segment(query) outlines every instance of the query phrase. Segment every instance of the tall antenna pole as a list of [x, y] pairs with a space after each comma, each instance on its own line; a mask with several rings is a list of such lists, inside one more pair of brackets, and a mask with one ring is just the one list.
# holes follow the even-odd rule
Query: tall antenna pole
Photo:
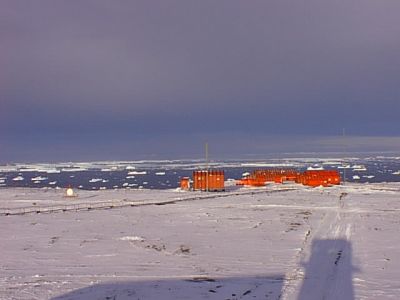
[[209, 166], [208, 149], [208, 142], [206, 142], [205, 145], [205, 153], [206, 169], [206, 191], [210, 190], [209, 189]]
[[344, 127], [342, 132], [343, 140], [343, 151], [344, 149], [343, 158], [343, 184], [345, 184], [346, 178], [346, 169], [347, 165], [344, 164], [346, 153], [346, 141], [345, 137], [346, 137], [345, 129]]
[[206, 141], [205, 146], [205, 153], [206, 167], [207, 171], [208, 169], [209, 165], [208, 167], [209, 162], [208, 153], [208, 144]]

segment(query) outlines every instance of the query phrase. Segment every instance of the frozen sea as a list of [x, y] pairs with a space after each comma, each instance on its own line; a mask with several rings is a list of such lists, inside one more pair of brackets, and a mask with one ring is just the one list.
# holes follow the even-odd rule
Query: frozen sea
[[[170, 189], [178, 187], [180, 178], [192, 175], [193, 170], [203, 169], [206, 167], [204, 161], [198, 160], [160, 160], [156, 161], [114, 161], [92, 162], [41, 163], [37, 164], [24, 163], [0, 165], [0, 188], [8, 187], [63, 188], [70, 186], [84, 190], [117, 189]], [[209, 163], [209, 168], [224, 170], [226, 179], [240, 179], [244, 173], [257, 169], [274, 168], [292, 168], [302, 171], [309, 169], [337, 169], [348, 182], [372, 183], [393, 182], [400, 182], [400, 157], [391, 157], [375, 156], [371, 157], [325, 158], [290, 158], [274, 159], [213, 161]]]

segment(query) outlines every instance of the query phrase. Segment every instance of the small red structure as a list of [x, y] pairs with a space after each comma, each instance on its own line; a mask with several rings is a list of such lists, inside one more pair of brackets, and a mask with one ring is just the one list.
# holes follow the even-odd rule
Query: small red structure
[[224, 181], [224, 171], [216, 170], [205, 170], [201, 171], [194, 171], [193, 174], [193, 190], [208, 191], [223, 191], [225, 190]]
[[183, 190], [190, 190], [190, 178], [188, 177], [185, 177], [181, 178], [180, 184], [180, 188]]

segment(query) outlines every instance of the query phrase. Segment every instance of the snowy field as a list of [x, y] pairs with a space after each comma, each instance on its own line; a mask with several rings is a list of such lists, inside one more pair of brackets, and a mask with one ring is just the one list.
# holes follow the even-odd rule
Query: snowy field
[[0, 286], [0, 299], [234, 299], [296, 299], [300, 300], [331, 299], [400, 299], [400, 183], [384, 184], [348, 184], [338, 187], [313, 189], [297, 185], [269, 186], [263, 189], [243, 189], [222, 193], [194, 193], [169, 190], [157, 191], [112, 190], [108, 191], [80, 191], [77, 198], [65, 198], [63, 190], [10, 188], [0, 189], [0, 235], [1, 239]]

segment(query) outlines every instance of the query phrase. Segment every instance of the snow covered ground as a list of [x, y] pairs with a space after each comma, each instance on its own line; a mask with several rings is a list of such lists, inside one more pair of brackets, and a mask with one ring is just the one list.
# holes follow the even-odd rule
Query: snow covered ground
[[[196, 193], [167, 190], [161, 191], [132, 191], [126, 190], [104, 191], [80, 191], [77, 198], [65, 198], [63, 190], [47, 189], [0, 189], [0, 299], [248, 299], [400, 299], [400, 293], [400, 183], [384, 184], [350, 184], [329, 188], [308, 188], [296, 185], [269, 186], [265, 188], [233, 190], [225, 193]], [[56, 207], [69, 208], [65, 212]]]

